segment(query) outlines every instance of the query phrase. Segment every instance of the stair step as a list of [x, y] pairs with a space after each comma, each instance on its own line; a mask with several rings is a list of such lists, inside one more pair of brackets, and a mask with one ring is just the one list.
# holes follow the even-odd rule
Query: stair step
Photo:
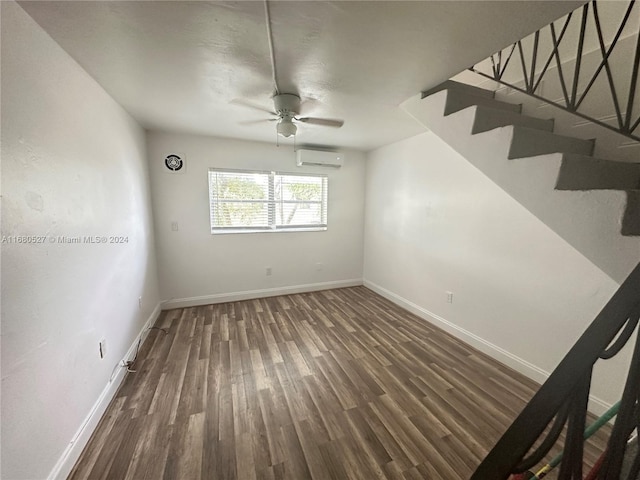
[[577, 190], [608, 189], [631, 190], [640, 189], [640, 164], [605, 160], [581, 155], [567, 154], [563, 158], [556, 187], [559, 190]]
[[516, 125], [545, 131], [552, 132], [554, 125], [554, 119], [545, 120], [527, 116], [515, 112], [496, 109], [485, 106], [478, 106], [476, 113], [472, 130], [472, 134], [475, 134], [491, 130], [500, 127], [512, 125]]
[[423, 99], [440, 91], [444, 90], [455, 89], [475, 95], [490, 98], [494, 98], [494, 91], [485, 89], [478, 87], [458, 82], [452, 80], [448, 80], [428, 90], [422, 92], [421, 98]]
[[485, 96], [481, 96], [454, 88], [446, 90], [448, 92], [445, 106], [444, 115], [446, 116], [469, 107], [472, 106], [483, 106], [494, 109], [520, 113], [522, 107], [519, 105], [503, 102]]
[[627, 205], [623, 216], [621, 233], [625, 236], [636, 236], [640, 235], [640, 190], [627, 191]]
[[592, 155], [594, 147], [594, 140], [587, 140], [571, 137], [559, 135], [549, 132], [519, 126], [515, 126], [508, 156], [509, 159], [514, 159], [554, 153], [571, 153], [589, 156]]

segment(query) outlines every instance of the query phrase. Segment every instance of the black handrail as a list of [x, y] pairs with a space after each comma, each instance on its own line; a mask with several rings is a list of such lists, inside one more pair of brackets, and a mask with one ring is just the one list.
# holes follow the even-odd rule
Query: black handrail
[[[554, 22], [534, 33], [532, 55], [525, 55], [522, 40], [513, 44], [504, 59], [502, 50], [494, 54], [489, 58], [492, 67], [483, 69], [482, 62], [468, 69], [487, 78], [555, 106], [603, 127], [612, 130], [636, 141], [640, 141], [640, 132], [636, 132], [640, 124], [640, 113], [632, 112], [640, 76], [640, 31], [634, 30], [633, 34], [638, 36], [636, 43], [628, 92], [626, 98], [622, 98], [620, 91], [616, 89], [614, 75], [610, 58], [633, 11], [637, 13], [640, 8], [634, 8], [636, 0], [628, 0], [628, 6], [617, 30], [610, 44], [606, 47], [600, 19], [597, 0], [593, 0], [566, 16], [561, 31], [557, 32]], [[603, 117], [615, 116], [616, 124], [609, 124], [584, 112], [583, 103], [589, 94], [602, 96], [601, 92], [593, 93], [592, 87], [603, 70], [605, 71], [611, 97], [611, 110], [603, 112]], [[585, 87], [579, 92], [579, 82], [584, 72], [582, 61], [585, 37], [588, 31], [587, 25], [591, 17], [597, 37], [601, 60], [594, 73], [589, 77]], [[563, 69], [568, 66], [562, 62], [559, 45], [567, 43], [566, 32], [571, 21], [580, 15], [580, 27], [575, 47], [576, 55], [572, 84], [568, 86]], [[561, 87], [563, 96], [561, 100], [551, 99], [540, 94], [539, 89], [542, 79], [549, 74], [549, 68], [555, 60], [557, 78]], [[552, 48], [541, 70], [536, 73], [536, 66], [538, 62], [540, 37], [548, 30]], [[505, 73], [512, 57], [517, 54], [520, 58], [520, 69], [513, 70], [518, 62], [511, 62], [509, 73], [517, 76], [511, 81], [505, 81]], [[621, 103], [627, 109], [622, 110]], [[617, 83], [625, 83], [618, 79]]]
[[[558, 480], [582, 479], [582, 440], [591, 376], [594, 365], [601, 357], [608, 358], [620, 351], [637, 325], [640, 314], [640, 264], [637, 265], [618, 290], [575, 344], [478, 467], [470, 480], [505, 480], [510, 474], [525, 471], [531, 467], [524, 458], [556, 415], [561, 425], [568, 421], [563, 460]], [[627, 441], [632, 430], [638, 426], [640, 387], [640, 334], [637, 339], [618, 416], [609, 441], [607, 455], [599, 480], [620, 480], [620, 471]], [[534, 461], [539, 461], [551, 448], [555, 442], [555, 438], [545, 444], [544, 451], [536, 451]]]

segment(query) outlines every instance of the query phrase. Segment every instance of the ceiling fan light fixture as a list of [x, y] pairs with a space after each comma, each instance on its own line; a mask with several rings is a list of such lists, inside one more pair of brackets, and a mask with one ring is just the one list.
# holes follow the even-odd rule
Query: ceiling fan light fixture
[[292, 119], [284, 118], [277, 124], [277, 133], [286, 138], [296, 134], [297, 128], [295, 124], [290, 120]]

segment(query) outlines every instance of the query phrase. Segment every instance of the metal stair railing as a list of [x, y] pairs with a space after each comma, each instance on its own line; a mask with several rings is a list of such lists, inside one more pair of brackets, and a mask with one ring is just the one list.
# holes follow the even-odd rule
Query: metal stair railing
[[[520, 40], [509, 47], [494, 54], [485, 61], [468, 69], [487, 78], [555, 106], [634, 140], [640, 141], [640, 113], [633, 110], [640, 110], [636, 104], [636, 93], [640, 71], [640, 8], [634, 0], [601, 3], [606, 4], [626, 4], [626, 8], [611, 40], [606, 42], [597, 0], [592, 0], [557, 22], [562, 27], [558, 29], [555, 22], [537, 31], [526, 39]], [[635, 36], [635, 47], [630, 72], [623, 72], [619, 64], [610, 61], [621, 41], [624, 32], [624, 39]], [[608, 89], [606, 96], [609, 102], [605, 112], [600, 112], [597, 119], [585, 106], [585, 100], [603, 101], [602, 92], [593, 87], [601, 74], [606, 77]], [[597, 38], [597, 51], [601, 57], [596, 68], [584, 68], [583, 59], [586, 40], [594, 41], [594, 31]], [[559, 83], [562, 93], [562, 98], [549, 98], [542, 93], [541, 83], [550, 76]], [[563, 61], [562, 51], [575, 53], [575, 58]], [[542, 56], [540, 48], [543, 42], [551, 47]], [[579, 24], [577, 35], [572, 27], [577, 20]], [[625, 68], [629, 67], [629, 62], [624, 62]]]
[[[540, 462], [556, 443], [565, 426], [566, 435], [558, 480], [582, 480], [583, 452], [583, 439], [592, 373], [596, 361], [605, 361], [617, 355], [637, 331], [640, 318], [640, 265], [639, 263], [530, 401], [478, 467], [470, 480], [505, 480], [512, 474], [525, 472]], [[599, 480], [627, 480], [620, 478], [628, 438], [633, 430], [640, 427], [640, 335], [636, 335], [634, 349], [618, 414], [610, 436]], [[640, 468], [640, 454], [635, 459], [628, 480], [635, 479]], [[549, 425], [549, 430], [542, 442], [537, 442]], [[539, 443], [538, 447], [530, 453], [533, 446]]]

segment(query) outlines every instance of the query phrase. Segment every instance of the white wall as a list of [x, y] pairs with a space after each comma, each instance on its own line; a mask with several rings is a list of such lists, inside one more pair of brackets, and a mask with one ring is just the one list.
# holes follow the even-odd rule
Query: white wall
[[[367, 156], [364, 279], [366, 285], [538, 381], [542, 381], [562, 358], [617, 288], [617, 284], [435, 135], [429, 132], [373, 151]], [[591, 407], [597, 412], [618, 399], [628, 356], [627, 351], [598, 373], [592, 392], [598, 399]], [[446, 291], [454, 292], [453, 304], [446, 303]]]
[[[297, 167], [292, 146], [276, 146], [272, 144], [181, 134], [152, 132], [147, 135], [162, 299], [167, 307], [208, 303], [276, 294], [361, 283], [363, 254], [364, 170], [364, 153], [347, 151], [344, 166], [339, 169], [312, 167]], [[328, 173], [329, 179], [328, 231], [318, 232], [261, 233], [216, 235], [210, 233], [208, 189], [208, 169], [212, 167], [278, 171]], [[171, 153], [180, 153], [186, 155], [186, 173], [171, 174], [164, 165], [164, 157]], [[178, 222], [178, 231], [171, 231], [172, 222]], [[266, 267], [272, 267], [272, 276], [266, 276]], [[322, 270], [317, 270], [317, 263], [322, 263]]]
[[[2, 2], [2, 236], [49, 236], [43, 243], [35, 245], [2, 243], [2, 479], [41, 479], [51, 476], [65, 477], [123, 374], [123, 369], [117, 366], [159, 305], [144, 133], [134, 120], [104, 92], [16, 3]], [[128, 236], [128, 244], [63, 244], [55, 241], [57, 236], [86, 236]], [[106, 338], [107, 358], [99, 359], [98, 342]]]

